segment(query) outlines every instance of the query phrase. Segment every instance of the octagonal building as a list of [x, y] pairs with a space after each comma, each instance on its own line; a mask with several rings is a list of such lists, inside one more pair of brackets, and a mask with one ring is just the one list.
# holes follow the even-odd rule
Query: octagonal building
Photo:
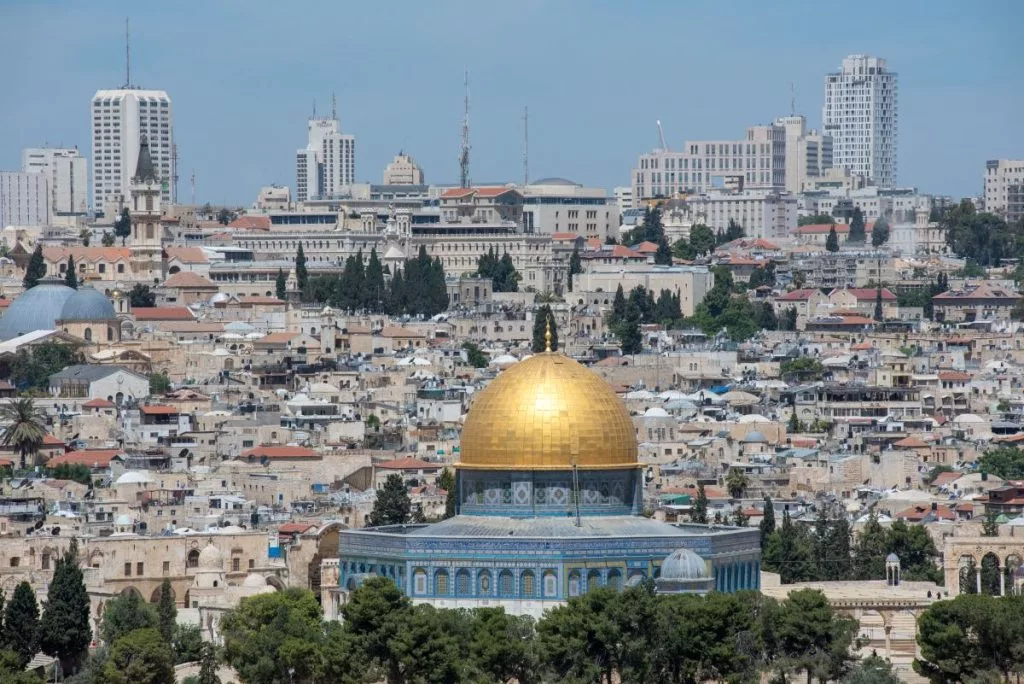
[[545, 609], [598, 586], [619, 589], [659, 575], [662, 562], [680, 548], [694, 552], [705, 565], [707, 586], [722, 592], [759, 588], [760, 550], [758, 529], [665, 523], [642, 516], [643, 478], [634, 427], [627, 409], [604, 380], [562, 353], [544, 352], [509, 367], [474, 398], [462, 431], [460, 461], [456, 463], [456, 516], [437, 523], [344, 530], [340, 533], [337, 568], [325, 568], [323, 596], [328, 617], [335, 617], [350, 592], [369, 576], [390, 577], [413, 600], [451, 609], [502, 605], [508, 613], [540, 616]]

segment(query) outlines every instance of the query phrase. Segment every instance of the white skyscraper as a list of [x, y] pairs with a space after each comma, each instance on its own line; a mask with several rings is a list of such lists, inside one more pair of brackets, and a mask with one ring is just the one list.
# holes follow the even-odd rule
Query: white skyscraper
[[897, 143], [897, 74], [888, 70], [884, 59], [863, 55], [850, 55], [843, 60], [841, 70], [827, 75], [825, 82], [825, 102], [823, 108], [823, 133], [832, 137], [834, 149], [834, 165], [871, 179], [880, 188], [894, 187], [897, 179], [896, 153]]
[[296, 158], [296, 201], [301, 202], [311, 199], [338, 196], [355, 182], [355, 136], [341, 133], [339, 120], [334, 109], [330, 118], [311, 117], [308, 121], [308, 142], [306, 147], [297, 151]]
[[28, 148], [23, 151], [23, 173], [42, 173], [49, 181], [49, 190], [51, 197], [51, 209], [54, 214], [72, 214], [85, 213], [88, 205], [88, 184], [86, 159], [81, 156], [77, 148]]
[[165, 91], [125, 88], [116, 90], [98, 90], [92, 100], [92, 133], [93, 207], [101, 211], [109, 204], [128, 200], [131, 177], [135, 170], [142, 136], [147, 137], [155, 171], [160, 181], [162, 201], [174, 204], [173, 132], [171, 100]]

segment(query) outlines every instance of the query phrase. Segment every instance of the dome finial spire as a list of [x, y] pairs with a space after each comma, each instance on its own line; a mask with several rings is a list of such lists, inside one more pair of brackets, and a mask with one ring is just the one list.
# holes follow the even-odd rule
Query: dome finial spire
[[551, 346], [552, 335], [551, 332], [551, 313], [546, 318], [545, 343], [545, 352], [549, 353], [552, 351]]

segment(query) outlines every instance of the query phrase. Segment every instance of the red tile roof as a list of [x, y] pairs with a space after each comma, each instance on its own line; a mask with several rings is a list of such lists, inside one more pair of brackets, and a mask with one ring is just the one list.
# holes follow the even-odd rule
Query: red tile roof
[[112, 402], [102, 398], [95, 398], [84, 403], [82, 408], [114, 408], [115, 404]]
[[112, 459], [122, 453], [119, 449], [87, 449], [68, 452], [50, 459], [46, 464], [47, 467], [52, 467], [63, 464], [76, 464], [85, 465], [89, 467], [108, 467]]
[[940, 371], [938, 374], [940, 381], [969, 382], [974, 378], [971, 374], [962, 372], [952, 371]]
[[578, 234], [569, 232], [556, 232], [551, 235], [552, 241], [573, 241], [579, 238]]
[[956, 516], [952, 508], [946, 505], [939, 504], [933, 512], [930, 505], [915, 505], [896, 514], [895, 518], [905, 520], [911, 522], [919, 522], [925, 519], [929, 514], [933, 514], [936, 518], [944, 520], [954, 520]]
[[131, 314], [139, 321], [191, 320], [195, 320], [195, 316], [187, 307], [179, 306], [171, 306], [169, 307], [132, 307]]
[[265, 457], [272, 460], [277, 459], [291, 459], [295, 458], [310, 459], [320, 459], [321, 457], [317, 452], [309, 448], [294, 446], [259, 446], [242, 453], [240, 458], [248, 458], [261, 459]]
[[963, 477], [963, 473], [959, 472], [941, 472], [931, 484], [932, 486], [939, 487], [951, 484], [962, 477]]
[[930, 445], [919, 438], [914, 436], [910, 436], [893, 443], [893, 447], [914, 449], [919, 448], [928, 448], [932, 445]]
[[656, 243], [649, 241], [645, 241], [633, 246], [633, 250], [640, 253], [645, 254], [652, 254], [657, 252], [658, 246]]
[[305, 522], [289, 522], [281, 525], [278, 529], [278, 533], [281, 534], [295, 535], [302, 534], [316, 527], [313, 523]]
[[129, 261], [131, 256], [131, 249], [126, 247], [84, 247], [80, 246], [68, 247], [61, 247], [54, 246], [42, 248], [44, 259], [49, 262], [66, 262], [68, 258], [73, 256], [77, 264], [84, 261], [92, 263], [103, 261], [104, 262]]
[[[878, 289], [874, 288], [846, 288], [833, 290], [830, 294], [830, 296], [843, 292], [847, 292], [854, 296], [857, 301], [869, 301], [873, 302], [877, 300]], [[887, 288], [881, 288], [882, 301], [897, 301], [897, 296]]]
[[141, 405], [139, 408], [141, 414], [146, 415], [178, 415], [181, 411], [173, 406], [159, 405]]
[[812, 288], [805, 288], [791, 291], [777, 298], [780, 301], [806, 301], [808, 300], [817, 293], [820, 294], [819, 290]]
[[249, 230], [269, 230], [271, 226], [271, 222], [269, 216], [255, 215], [242, 215], [227, 225], [230, 228]]
[[193, 287], [212, 288], [216, 289], [218, 287], [214, 283], [207, 278], [197, 273], [189, 271], [181, 271], [170, 276], [164, 281], [163, 286], [170, 288]]
[[176, 259], [184, 263], [208, 263], [208, 259], [204, 251], [198, 247], [167, 247], [164, 251], [169, 259]]

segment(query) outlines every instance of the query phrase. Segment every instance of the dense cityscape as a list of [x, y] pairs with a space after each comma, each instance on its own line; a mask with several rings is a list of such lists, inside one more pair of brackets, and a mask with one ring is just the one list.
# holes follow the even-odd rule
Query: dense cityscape
[[819, 71], [821, 92], [742, 130], [693, 131], [711, 137], [674, 142], [651, 110], [651, 141], [610, 187], [530, 174], [530, 109], [521, 113], [521, 168], [489, 183], [474, 181], [473, 65], [460, 75], [458, 144], [448, 168], [423, 168], [403, 137], [385, 168], [366, 169], [357, 145], [366, 135], [343, 127], [335, 94], [295, 130], [290, 184], [255, 185], [245, 205], [207, 200], [174, 124], [204, 104], [134, 83], [131, 28], [125, 24], [123, 83], [104, 83], [68, 117], [88, 117], [90, 139], [43, 147], [15, 128], [3, 132], [22, 149], [20, 168], [1, 158], [0, 178], [0, 681], [157, 684], [790, 682], [1011, 682], [1024, 672], [1024, 169], [1018, 150], [979, 164], [969, 197], [934, 193], [899, 170], [901, 65], [881, 55], [836, 53]]

